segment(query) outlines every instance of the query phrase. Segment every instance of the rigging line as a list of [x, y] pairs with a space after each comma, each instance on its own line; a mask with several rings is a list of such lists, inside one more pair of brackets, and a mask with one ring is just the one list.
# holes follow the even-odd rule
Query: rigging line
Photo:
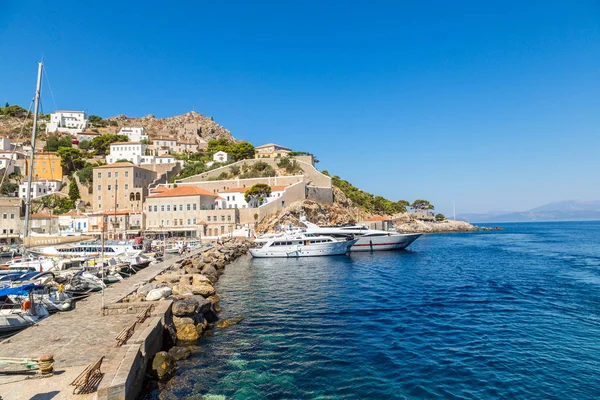
[[58, 108], [56, 104], [55, 97], [54, 97], [50, 82], [47, 71], [45, 65], [43, 67], [44, 72], [44, 77], [48, 85], [49, 90], [51, 95], [54, 106], [54, 109], [57, 110]]

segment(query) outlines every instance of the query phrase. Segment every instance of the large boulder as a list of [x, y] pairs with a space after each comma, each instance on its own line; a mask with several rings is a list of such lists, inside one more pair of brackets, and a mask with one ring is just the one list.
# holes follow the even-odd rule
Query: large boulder
[[194, 316], [181, 317], [173, 316], [173, 323], [175, 326], [177, 328], [184, 325], [191, 324], [195, 324], [196, 322], [195, 314]]
[[165, 273], [167, 274], [162, 274], [155, 277], [154, 281], [158, 283], [174, 283], [178, 282], [181, 276], [180, 274], [176, 273]]
[[209, 283], [211, 282], [209, 278], [207, 276], [200, 274], [194, 274], [191, 276], [192, 280], [191, 281], [192, 285], [198, 284], [204, 282]]
[[196, 327], [194, 324], [186, 324], [178, 326], [176, 329], [177, 335], [177, 340], [184, 342], [192, 342], [197, 340], [200, 336]]
[[205, 265], [202, 270], [202, 274], [208, 278], [211, 282], [216, 282], [217, 279], [218, 281], [218, 272], [216, 268], [211, 265]]
[[197, 311], [199, 304], [197, 300], [193, 297], [189, 297], [179, 300], [175, 301], [172, 306], [172, 312], [174, 316], [180, 317], [192, 315]]
[[213, 303], [209, 300], [208, 299], [201, 296], [195, 296], [195, 299], [198, 303], [197, 310], [196, 308], [197, 313], [204, 315], [205, 314], [209, 312], [213, 311]]
[[215, 290], [213, 286], [211, 284], [204, 282], [200, 282], [195, 285], [191, 285], [191, 290], [193, 294], [200, 295], [205, 298], [215, 294]]
[[156, 301], [165, 298], [169, 297], [172, 293], [172, 289], [168, 287], [161, 287], [152, 290], [148, 292], [145, 298], [148, 301]]
[[176, 371], [176, 363], [174, 357], [167, 352], [162, 351], [157, 353], [154, 357], [152, 364], [152, 368], [153, 372], [157, 375], [160, 380], [167, 380], [174, 376]]
[[186, 285], [176, 284], [172, 286], [173, 295], [178, 295], [193, 294], [191, 289], [191, 285]]
[[147, 283], [143, 285], [142, 285], [137, 289], [136, 293], [139, 294], [145, 295], [152, 290], [157, 288], [157, 284], [155, 283]]
[[175, 360], [180, 361], [178, 360], [183, 360], [189, 358], [191, 354], [191, 350], [187, 347], [179, 346], [173, 346], [168, 352]]

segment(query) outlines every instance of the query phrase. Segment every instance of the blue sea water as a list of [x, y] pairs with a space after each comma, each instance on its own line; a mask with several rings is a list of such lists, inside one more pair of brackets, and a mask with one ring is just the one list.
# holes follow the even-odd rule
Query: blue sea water
[[244, 399], [500, 399], [600, 399], [600, 222], [501, 224], [505, 231], [491, 232], [424, 235], [406, 251], [353, 254], [349, 256], [295, 259], [241, 259], [228, 267], [217, 285], [222, 301], [221, 318], [245, 317], [239, 325], [216, 331], [202, 340], [190, 359], [179, 363], [178, 375], [161, 390], [146, 395], [151, 398]]

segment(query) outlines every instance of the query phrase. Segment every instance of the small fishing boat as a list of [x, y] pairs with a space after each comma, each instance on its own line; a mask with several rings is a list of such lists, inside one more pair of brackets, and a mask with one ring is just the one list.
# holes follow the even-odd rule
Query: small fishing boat
[[352, 246], [356, 243], [356, 239], [340, 238], [335, 238], [330, 236], [310, 235], [300, 233], [292, 235], [282, 234], [278, 236], [261, 238], [256, 239], [253, 247], [249, 250], [252, 256], [258, 258], [285, 257], [300, 257], [323, 256], [343, 255], [347, 253]]
[[21, 330], [37, 323], [49, 315], [47, 308], [35, 300], [31, 293], [38, 288], [37, 285], [30, 284], [20, 286], [0, 289], [0, 333], [6, 333]]

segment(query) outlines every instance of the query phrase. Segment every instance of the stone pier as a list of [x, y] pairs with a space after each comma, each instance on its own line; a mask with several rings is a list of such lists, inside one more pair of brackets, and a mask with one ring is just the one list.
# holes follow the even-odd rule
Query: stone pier
[[[138, 395], [144, 378], [146, 365], [157, 351], [161, 351], [164, 319], [169, 317], [171, 300], [139, 303], [118, 303], [125, 297], [137, 289], [139, 285], [149, 282], [157, 275], [171, 267], [180, 258], [171, 258], [162, 263], [150, 266], [132, 276], [105, 289], [103, 297], [101, 292], [97, 292], [85, 299], [77, 302], [74, 310], [55, 314], [5, 340], [0, 343], [0, 357], [35, 358], [45, 354], [53, 354], [55, 362], [53, 376], [44, 378], [7, 375], [0, 374], [0, 400], [49, 399], [134, 399]], [[74, 387], [69, 385], [88, 365], [105, 356], [101, 369], [104, 376], [96, 392], [86, 395], [72, 395]], [[124, 345], [117, 347], [116, 337], [122, 330], [135, 322], [137, 313], [151, 304], [155, 304], [151, 314], [143, 323], [136, 325], [134, 333]], [[203, 252], [203, 248], [186, 255], [182, 259]]]

